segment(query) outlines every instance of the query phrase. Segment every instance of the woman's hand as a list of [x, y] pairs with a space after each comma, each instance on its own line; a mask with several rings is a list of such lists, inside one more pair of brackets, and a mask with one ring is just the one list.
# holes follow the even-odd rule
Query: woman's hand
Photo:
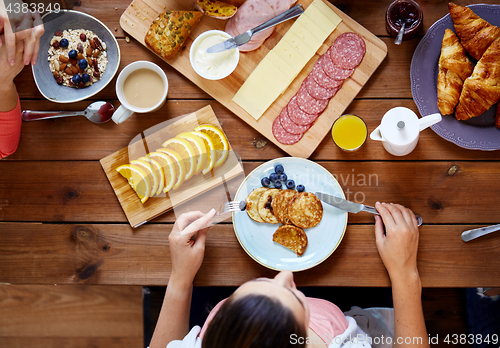
[[[376, 220], [375, 228], [376, 244], [381, 258], [387, 270], [392, 281], [410, 276], [411, 277], [418, 276], [417, 264], [416, 260], [417, 254], [419, 234], [417, 221], [413, 212], [409, 209], [397, 204], [381, 204], [377, 202], [376, 208], [381, 216], [375, 216]], [[384, 224], [386, 231], [384, 235]]]
[[[209, 213], [205, 214], [198, 211], [186, 213], [179, 216], [169, 236], [169, 240], [172, 265], [171, 281], [186, 288], [191, 286], [196, 274], [202, 263], [204, 256], [206, 234], [212, 223], [212, 219], [216, 213], [213, 208]], [[196, 239], [193, 238], [196, 234]]]

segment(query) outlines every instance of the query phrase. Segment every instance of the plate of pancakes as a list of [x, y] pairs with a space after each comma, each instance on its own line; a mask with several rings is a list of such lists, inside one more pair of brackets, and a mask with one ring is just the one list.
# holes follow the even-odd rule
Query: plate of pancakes
[[[335, 177], [321, 165], [306, 159], [291, 157], [283, 157], [266, 162], [253, 170], [242, 182], [235, 196], [235, 201], [247, 201], [247, 210], [243, 212], [233, 212], [233, 225], [237, 239], [242, 247], [252, 259], [264, 266], [274, 270], [302, 271], [318, 265], [329, 257], [338, 247], [344, 235], [347, 224], [347, 213], [321, 202], [313, 193], [317, 191], [345, 198], [344, 192]], [[283, 189], [275, 189], [272, 184], [268, 187], [262, 187], [261, 180], [265, 177], [269, 178], [277, 165], [282, 165], [288, 179], [305, 187], [304, 192], [288, 189], [284, 185]]]

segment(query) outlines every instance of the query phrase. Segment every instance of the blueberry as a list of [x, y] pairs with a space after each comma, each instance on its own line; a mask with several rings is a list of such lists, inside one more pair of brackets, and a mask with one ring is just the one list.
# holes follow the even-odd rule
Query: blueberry
[[275, 172], [278, 174], [283, 174], [284, 172], [284, 167], [281, 165], [276, 165], [275, 168]]
[[293, 189], [295, 187], [295, 183], [294, 180], [288, 180], [286, 183], [287, 188], [289, 189]]
[[284, 174], [280, 174], [279, 176], [279, 180], [284, 181], [288, 180], [287, 179], [287, 175], [283, 173]]
[[77, 74], [73, 76], [72, 81], [75, 84], [77, 84], [81, 82], [81, 76]]
[[69, 43], [67, 39], [64, 38], [60, 40], [60, 47], [66, 48], [67, 46], [68, 48]]
[[82, 75], [82, 82], [86, 83], [90, 82], [90, 75], [85, 73], [85, 74]]
[[263, 187], [267, 187], [269, 186], [271, 181], [270, 180], [268, 177], [265, 177], [261, 179], [261, 183]]
[[275, 182], [279, 180], [279, 176], [275, 173], [272, 173], [269, 177], [270, 181], [274, 183]]
[[277, 181], [274, 183], [274, 187], [277, 189], [281, 189], [282, 188], [282, 184], [281, 181]]
[[78, 58], [77, 57], [77, 53], [78, 54], [76, 50], [70, 50], [68, 54], [69, 58], [74, 59]]
[[88, 64], [87, 60], [85, 59], [81, 59], [78, 63], [79, 68], [83, 70], [85, 70], [87, 68]]
[[296, 186], [296, 188], [298, 192], [303, 192], [305, 189], [304, 185], [300, 184]]

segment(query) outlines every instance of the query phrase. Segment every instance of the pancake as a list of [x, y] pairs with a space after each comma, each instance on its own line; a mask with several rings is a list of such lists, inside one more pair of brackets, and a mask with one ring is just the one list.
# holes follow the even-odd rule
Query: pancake
[[323, 214], [323, 207], [321, 202], [313, 193], [307, 192], [303, 192], [294, 196], [291, 200], [288, 207], [288, 216], [291, 223], [298, 227], [303, 228], [311, 228], [317, 225], [321, 221]]
[[292, 225], [282, 225], [277, 229], [273, 235], [273, 241], [278, 243], [282, 245], [295, 252], [298, 256], [302, 256], [307, 248], [308, 242], [307, 235], [302, 229]]
[[270, 223], [275, 224], [279, 223], [273, 212], [272, 201], [274, 198], [280, 191], [279, 189], [273, 189], [269, 189], [262, 193], [259, 199], [258, 204], [258, 211], [261, 218], [266, 222]]
[[246, 199], [247, 204], [246, 211], [248, 215], [252, 220], [263, 223], [264, 222], [266, 222], [260, 217], [258, 209], [258, 201], [262, 193], [268, 190], [269, 189], [265, 187], [261, 187], [255, 189], [250, 193]]
[[294, 190], [282, 190], [275, 196], [272, 202], [272, 206], [273, 210], [275, 216], [279, 222], [285, 225], [290, 223], [288, 215], [288, 205], [291, 200], [298, 192]]

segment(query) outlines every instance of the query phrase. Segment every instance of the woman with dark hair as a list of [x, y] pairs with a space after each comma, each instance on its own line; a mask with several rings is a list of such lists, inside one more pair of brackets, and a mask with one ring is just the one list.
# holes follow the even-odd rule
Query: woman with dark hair
[[[264, 348], [299, 347], [317, 348], [350, 347], [429, 347], [421, 303], [421, 284], [416, 263], [418, 244], [418, 225], [412, 211], [399, 205], [377, 203], [376, 208], [381, 216], [376, 216], [375, 233], [378, 251], [391, 279], [394, 309], [368, 310], [361, 314], [350, 311], [356, 319], [341, 312], [339, 308], [328, 301], [306, 297], [295, 286], [292, 273], [288, 271], [279, 272], [274, 278], [260, 278], [244, 283], [227, 299], [221, 302], [213, 309], [202, 328], [196, 326], [189, 331], [189, 315], [194, 278], [203, 260], [206, 234], [215, 213], [214, 209], [207, 214], [193, 212], [181, 215], [174, 226], [169, 238], [172, 261], [172, 270], [160, 315], [149, 348]], [[191, 222], [193, 233], [181, 233]], [[358, 317], [364, 317], [362, 324]], [[384, 336], [381, 332], [390, 333]], [[191, 238], [196, 234], [196, 240]]]

